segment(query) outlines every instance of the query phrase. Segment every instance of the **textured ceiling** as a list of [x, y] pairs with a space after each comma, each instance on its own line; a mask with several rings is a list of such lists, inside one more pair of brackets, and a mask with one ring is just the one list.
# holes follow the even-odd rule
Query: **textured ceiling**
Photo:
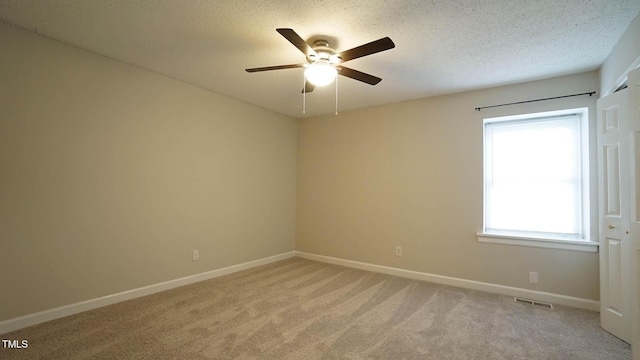
[[552, 77], [598, 69], [640, 9], [640, 0], [519, 0], [397, 1], [383, 0], [361, 1], [337, 0], [255, 1], [189, 0], [0, 0], [0, 21], [10, 24], [234, 98], [296, 118], [333, 113], [335, 105], [335, 86], [319, 88], [306, 96], [307, 113], [302, 115], [303, 68], [256, 73], [245, 73], [245, 68], [305, 62], [304, 55], [274, 30], [280, 27], [292, 28], [304, 39], [325, 37], [339, 52], [389, 35], [397, 48], [348, 62], [349, 67], [381, 77], [383, 82], [373, 86], [343, 77], [339, 78], [339, 110], [343, 111], [442, 94]]

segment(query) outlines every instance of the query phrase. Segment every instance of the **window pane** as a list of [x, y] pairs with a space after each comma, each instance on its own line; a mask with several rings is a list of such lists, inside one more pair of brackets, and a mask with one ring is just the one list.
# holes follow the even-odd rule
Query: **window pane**
[[486, 124], [486, 152], [485, 187], [487, 204], [486, 209], [486, 229], [581, 235], [582, 226], [581, 217], [581, 155], [580, 118], [576, 116]]

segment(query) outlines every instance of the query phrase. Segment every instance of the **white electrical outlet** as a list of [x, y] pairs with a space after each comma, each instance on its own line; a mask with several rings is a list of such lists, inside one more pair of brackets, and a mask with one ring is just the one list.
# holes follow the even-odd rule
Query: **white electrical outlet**
[[398, 256], [402, 256], [402, 247], [398, 246], [399, 247], [396, 247], [395, 255]]
[[192, 253], [192, 260], [194, 261], [198, 261], [199, 259], [199, 250], [193, 250]]
[[536, 272], [529, 272], [529, 283], [534, 284], [538, 284], [538, 273]]

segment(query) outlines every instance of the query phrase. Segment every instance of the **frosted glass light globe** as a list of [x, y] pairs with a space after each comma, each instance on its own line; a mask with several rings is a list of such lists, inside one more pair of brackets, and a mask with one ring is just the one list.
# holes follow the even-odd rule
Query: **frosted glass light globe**
[[305, 71], [305, 76], [307, 80], [311, 83], [316, 86], [323, 86], [327, 85], [333, 81], [337, 75], [337, 71], [335, 67], [332, 66], [327, 63], [316, 63], [309, 66]]

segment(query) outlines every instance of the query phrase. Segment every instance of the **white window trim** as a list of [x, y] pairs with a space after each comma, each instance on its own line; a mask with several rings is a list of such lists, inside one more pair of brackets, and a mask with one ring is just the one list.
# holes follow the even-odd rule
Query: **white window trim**
[[486, 243], [509, 245], [544, 248], [567, 250], [597, 253], [599, 244], [598, 242], [578, 240], [551, 239], [509, 235], [501, 235], [481, 232], [476, 234], [479, 242]]
[[[565, 239], [551, 237], [547, 238], [538, 237], [534, 235], [530, 236], [522, 235], [486, 232], [477, 232], [477, 238], [479, 242], [485, 243], [509, 245], [567, 250], [587, 252], [598, 252], [599, 242], [591, 241], [590, 226], [589, 172], [589, 156], [584, 156], [582, 160], [583, 172], [583, 204], [584, 239], [569, 240]], [[558, 116], [569, 114], [580, 114], [582, 123], [581, 129], [588, 132], [589, 127], [588, 118], [588, 108], [584, 108], [571, 109], [527, 114], [484, 119], [483, 126], [483, 143], [486, 137], [484, 131], [486, 123], [491, 123], [543, 117]], [[486, 211], [486, 191], [483, 187], [483, 229], [486, 229], [485, 215]], [[589, 149], [588, 138], [588, 133], [582, 136], [584, 149]], [[483, 155], [483, 172], [487, 169]], [[483, 184], [485, 178], [483, 173]]]

